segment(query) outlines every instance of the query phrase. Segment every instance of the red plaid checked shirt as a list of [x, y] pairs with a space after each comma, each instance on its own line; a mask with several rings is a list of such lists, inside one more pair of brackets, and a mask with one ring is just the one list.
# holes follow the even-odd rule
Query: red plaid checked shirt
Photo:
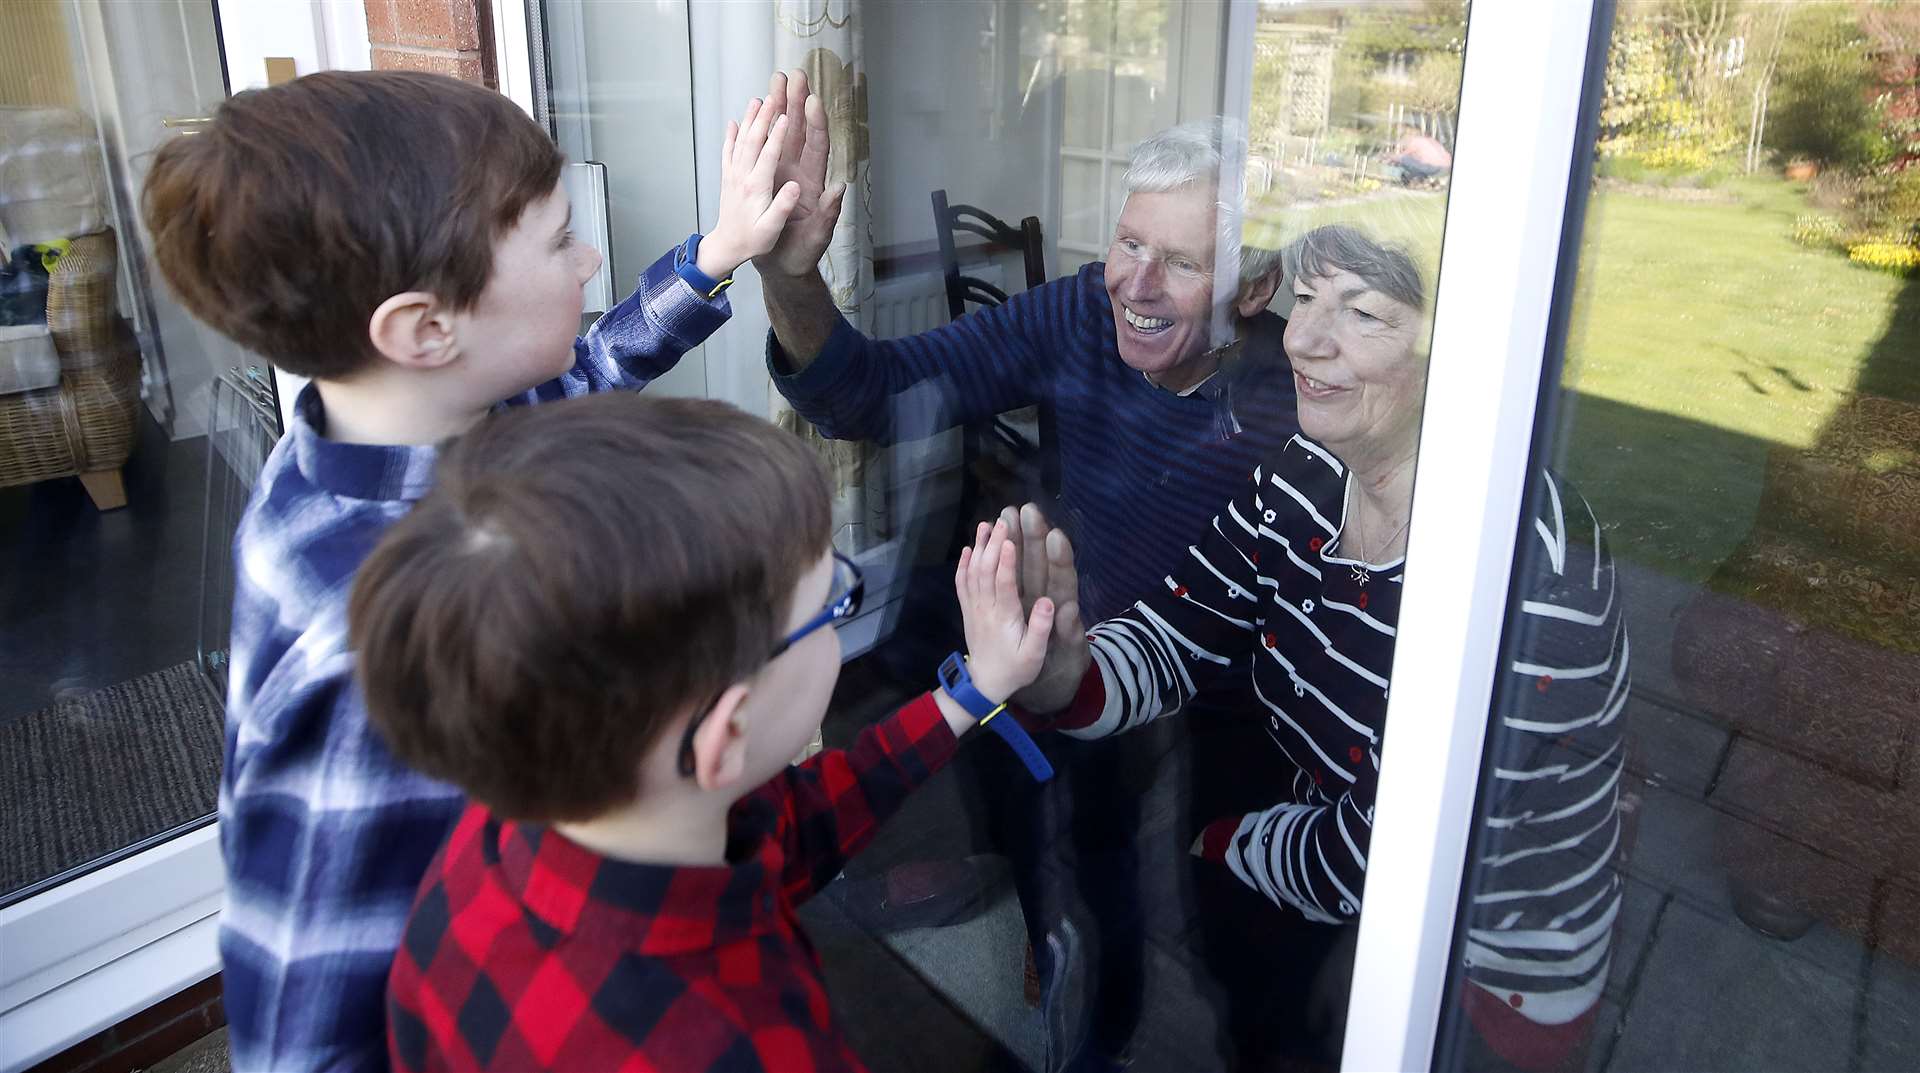
[[726, 865], [685, 868], [605, 859], [544, 827], [500, 821], [479, 805], [470, 805], [431, 866], [414, 907], [388, 983], [388, 1036], [393, 1068], [404, 1073], [445, 1069], [531, 1070], [765, 1070], [783, 1073], [864, 1068], [834, 1024], [814, 950], [799, 926], [794, 908], [834, 878], [912, 791], [947, 762], [957, 743], [929, 695], [862, 732], [850, 749], [825, 752], [789, 769], [734, 806]]

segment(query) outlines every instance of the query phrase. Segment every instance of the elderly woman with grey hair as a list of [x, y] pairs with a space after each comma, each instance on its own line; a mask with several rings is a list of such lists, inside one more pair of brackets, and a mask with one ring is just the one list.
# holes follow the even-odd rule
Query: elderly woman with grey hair
[[[1298, 392], [1300, 433], [1269, 455], [1131, 608], [1096, 625], [1082, 642], [1058, 644], [1039, 683], [1015, 699], [1033, 711], [1060, 712], [1052, 727], [1083, 739], [1121, 734], [1183, 709], [1199, 690], [1238, 682], [1238, 711], [1260, 721], [1275, 750], [1269, 762], [1198, 773], [1194, 782], [1219, 801], [1222, 783], [1242, 782], [1243, 799], [1198, 817], [1199, 907], [1212, 965], [1226, 986], [1241, 1066], [1262, 1067], [1276, 1054], [1312, 1058], [1313, 961], [1339, 946], [1360, 911], [1373, 820], [1426, 377], [1426, 290], [1411, 258], [1349, 226], [1322, 226], [1288, 248], [1288, 279], [1295, 298], [1285, 340]], [[1566, 481], [1543, 469], [1534, 474], [1537, 515], [1524, 527], [1538, 554], [1524, 555], [1516, 655], [1504, 669], [1502, 731], [1493, 737], [1485, 825], [1477, 840], [1460, 999], [1472, 1029], [1467, 1067], [1561, 1068], [1584, 1043], [1607, 972], [1612, 924], [1619, 909], [1621, 717], [1629, 688], [1626, 639], [1611, 559], [1591, 510]], [[1071, 591], [1071, 556], [1054, 549], [1045, 585]], [[1027, 547], [1062, 539], [1027, 527]], [[1343, 1006], [1343, 988], [1316, 996]]]

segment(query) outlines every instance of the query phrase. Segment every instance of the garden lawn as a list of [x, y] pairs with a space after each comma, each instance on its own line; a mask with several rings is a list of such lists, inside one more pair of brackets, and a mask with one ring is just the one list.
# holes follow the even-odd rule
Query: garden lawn
[[[1764, 178], [1731, 184], [1737, 203], [1692, 203], [1615, 193], [1597, 194], [1590, 209], [1565, 375], [1568, 415], [1554, 453], [1558, 467], [1580, 485], [1610, 527], [1617, 554], [1690, 580], [1701, 581], [1746, 538], [1754, 524], [1769, 449], [1813, 447], [1830, 415], [1850, 398], [1870, 354], [1879, 346], [1920, 355], [1920, 337], [1912, 319], [1892, 316], [1905, 281], [1851, 265], [1841, 254], [1799, 246], [1789, 238], [1794, 216], [1807, 210], [1796, 188]], [[1891, 328], [1910, 338], [1882, 341]]]

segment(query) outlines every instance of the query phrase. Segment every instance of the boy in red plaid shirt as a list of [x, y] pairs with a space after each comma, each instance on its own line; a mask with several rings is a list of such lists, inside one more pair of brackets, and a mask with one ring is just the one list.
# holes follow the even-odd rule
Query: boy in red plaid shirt
[[[862, 1068], [832, 1019], [817, 960], [794, 909], [832, 879], [913, 789], [944, 765], [976, 718], [943, 687], [863, 731], [852, 746], [788, 765], [821, 724], [840, 667], [834, 625], [858, 608], [859, 571], [831, 547], [828, 480], [817, 458], [799, 439], [721, 402], [609, 394], [499, 415], [467, 434], [442, 457], [435, 489], [381, 541], [360, 571], [351, 598], [351, 635], [373, 721], [405, 762], [467, 790], [473, 801], [426, 874], [388, 983], [389, 1046], [394, 1069], [799, 1070]], [[1038, 674], [1055, 610], [1045, 599], [1023, 614], [1011, 541], [983, 527], [955, 574], [970, 651], [971, 705], [1002, 702]]]

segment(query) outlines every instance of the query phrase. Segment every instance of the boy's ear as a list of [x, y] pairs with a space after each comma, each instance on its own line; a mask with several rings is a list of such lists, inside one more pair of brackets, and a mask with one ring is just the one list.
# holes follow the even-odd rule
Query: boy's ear
[[423, 370], [437, 368], [451, 363], [457, 354], [452, 311], [430, 292], [410, 291], [394, 295], [381, 303], [370, 319], [368, 327], [370, 339], [377, 351], [388, 360], [405, 368]]
[[1277, 267], [1268, 273], [1241, 286], [1235, 301], [1235, 311], [1242, 317], [1252, 317], [1257, 315], [1271, 304], [1282, 281], [1283, 270]]
[[[704, 791], [724, 789], [739, 780], [744, 772], [747, 758], [747, 738], [739, 716], [740, 709], [751, 691], [745, 684], [736, 684], [726, 690], [705, 716], [694, 735], [693, 748], [696, 784]], [[697, 712], [691, 717], [701, 718]]]

